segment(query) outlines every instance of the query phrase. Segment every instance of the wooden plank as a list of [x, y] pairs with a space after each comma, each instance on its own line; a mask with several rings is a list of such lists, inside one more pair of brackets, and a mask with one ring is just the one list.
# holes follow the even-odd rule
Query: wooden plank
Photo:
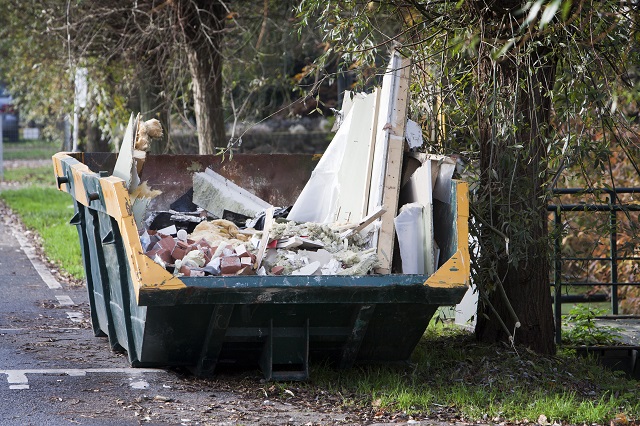
[[362, 230], [372, 223], [376, 220], [383, 215], [386, 210], [384, 207], [380, 207], [377, 211], [371, 214], [364, 218], [354, 227], [347, 230], [340, 234], [341, 239], [347, 238]]
[[[410, 75], [410, 59], [402, 58], [398, 52], [394, 52], [387, 73], [384, 78], [381, 99], [381, 106], [377, 123], [378, 131], [376, 138], [376, 150], [374, 160], [374, 173], [372, 174], [371, 193], [368, 210], [372, 211], [376, 207], [382, 205], [386, 206], [387, 210], [381, 219], [381, 227], [375, 240], [377, 244], [377, 250], [380, 266], [376, 269], [377, 273], [387, 274], [391, 272], [394, 243], [394, 225], [393, 221], [397, 213], [404, 144], [404, 134], [408, 101], [408, 94]], [[383, 105], [388, 98], [388, 105]]]

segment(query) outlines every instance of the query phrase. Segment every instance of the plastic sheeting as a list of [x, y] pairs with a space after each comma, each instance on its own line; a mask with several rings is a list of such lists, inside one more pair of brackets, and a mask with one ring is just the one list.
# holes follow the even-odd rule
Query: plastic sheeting
[[334, 221], [335, 213], [340, 191], [339, 174], [348, 140], [348, 135], [352, 120], [353, 109], [351, 109], [326, 150], [288, 215], [286, 219], [301, 222], [330, 223]]

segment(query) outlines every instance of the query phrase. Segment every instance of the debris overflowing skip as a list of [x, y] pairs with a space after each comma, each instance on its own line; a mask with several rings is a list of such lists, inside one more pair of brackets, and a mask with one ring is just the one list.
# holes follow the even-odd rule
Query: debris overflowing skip
[[411, 152], [424, 146], [419, 124], [407, 119], [407, 110], [410, 61], [395, 52], [379, 87], [368, 94], [345, 92], [342, 110], [338, 114], [335, 136], [293, 205], [277, 208], [211, 167], [192, 171], [192, 188], [176, 199], [170, 200], [169, 209], [149, 211], [153, 200], [162, 193], [143, 181], [143, 168], [152, 138], [162, 137], [162, 129], [156, 120], [142, 121], [131, 116], [113, 174], [124, 179], [132, 200], [131, 210], [137, 224], [144, 251], [150, 258], [177, 276], [234, 275], [363, 275], [373, 273], [433, 274], [438, 268], [439, 250], [434, 233], [434, 198], [447, 204], [455, 162], [447, 157]]

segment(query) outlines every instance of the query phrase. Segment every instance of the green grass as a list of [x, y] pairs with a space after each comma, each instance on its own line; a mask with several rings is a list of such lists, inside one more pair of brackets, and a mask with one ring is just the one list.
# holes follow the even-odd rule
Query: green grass
[[15, 213], [19, 215], [25, 225], [30, 229], [36, 231], [42, 239], [45, 256], [75, 278], [84, 278], [84, 271], [76, 228], [68, 223], [74, 212], [72, 198], [67, 194], [59, 191], [53, 187], [31, 186], [30, 187], [14, 190], [6, 190], [0, 193], [0, 197]]
[[4, 180], [7, 182], [13, 182], [25, 185], [54, 185], [55, 179], [53, 165], [48, 166], [29, 168], [24, 167], [8, 169], [4, 170]]
[[562, 350], [554, 357], [542, 357], [520, 347], [517, 353], [510, 347], [478, 344], [472, 335], [464, 331], [436, 327], [428, 332], [415, 350], [412, 365], [404, 368], [366, 367], [343, 371], [320, 367], [311, 373], [315, 385], [324, 390], [342, 395], [345, 405], [360, 404], [363, 408], [372, 407], [390, 414], [405, 413], [410, 415], [462, 419], [470, 421], [513, 422], [526, 420], [536, 422], [542, 414], [551, 422], [578, 424], [607, 424], [621, 412], [630, 418], [640, 419], [640, 383], [626, 378], [619, 373], [603, 369], [592, 359], [578, 358], [574, 352]]
[[[18, 183], [22, 186], [18, 189], [10, 189], [0, 192], [0, 197], [22, 220], [26, 227], [36, 232], [41, 238], [45, 255], [50, 260], [74, 278], [80, 279], [84, 277], [84, 271], [77, 232], [74, 226], [69, 225], [69, 221], [73, 215], [73, 199], [67, 194], [56, 190], [52, 164], [51, 166], [30, 168], [22, 167], [4, 170], [4, 182]], [[50, 157], [52, 152], [41, 149], [42, 143], [26, 142], [15, 144], [21, 148], [24, 155], [16, 155], [15, 158], [41, 159]], [[5, 143], [5, 159], [7, 145]]]
[[[0, 197], [22, 220], [28, 228], [35, 231], [42, 239], [45, 256], [73, 277], [79, 279], [84, 278], [84, 271], [76, 229], [68, 223], [74, 213], [72, 197], [65, 193], [59, 191], [55, 188], [53, 166], [31, 168], [23, 167], [4, 170], [4, 182], [21, 184], [20, 189], [5, 190], [0, 193]], [[58, 151], [56, 146], [42, 142], [21, 142], [13, 144], [4, 144], [4, 158], [37, 160], [50, 158], [52, 154]]]
[[50, 142], [39, 140], [34, 141], [27, 141], [12, 143], [3, 143], [3, 156], [4, 160], [21, 160], [44, 159], [51, 158], [52, 155], [60, 151], [60, 142]]

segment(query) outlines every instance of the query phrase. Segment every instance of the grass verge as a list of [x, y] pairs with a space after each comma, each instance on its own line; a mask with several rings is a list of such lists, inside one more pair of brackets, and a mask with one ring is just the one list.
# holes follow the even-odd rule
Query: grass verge
[[4, 170], [4, 181], [15, 183], [22, 185], [38, 185], [40, 186], [53, 185], [55, 179], [52, 166], [46, 166], [44, 167], [35, 167], [31, 168], [27, 167], [12, 168]]
[[57, 142], [50, 142], [39, 140], [33, 141], [25, 141], [13, 143], [3, 143], [3, 156], [4, 160], [20, 160], [43, 159], [49, 158], [54, 154], [60, 151], [60, 144]]
[[1, 191], [0, 197], [21, 219], [27, 228], [33, 230], [41, 237], [44, 251], [47, 258], [75, 278], [80, 279], [84, 277], [84, 269], [82, 265], [81, 253], [77, 238], [77, 232], [74, 226], [69, 225], [69, 221], [74, 212], [72, 198], [67, 194], [59, 191], [53, 187], [31, 186], [20, 189]]
[[621, 373], [605, 370], [592, 359], [578, 358], [573, 351], [562, 350], [554, 357], [542, 357], [523, 348], [514, 349], [503, 346], [478, 344], [470, 333], [457, 329], [449, 329], [429, 330], [414, 352], [412, 366], [402, 368], [365, 367], [344, 371], [320, 368], [313, 372], [314, 383], [324, 390], [343, 396], [342, 404], [372, 408], [372, 420], [391, 420], [410, 415], [420, 418], [437, 418], [443, 421], [480, 421], [492, 423], [513, 423], [608, 424], [615, 418], [640, 419], [640, 383], [626, 378]]

